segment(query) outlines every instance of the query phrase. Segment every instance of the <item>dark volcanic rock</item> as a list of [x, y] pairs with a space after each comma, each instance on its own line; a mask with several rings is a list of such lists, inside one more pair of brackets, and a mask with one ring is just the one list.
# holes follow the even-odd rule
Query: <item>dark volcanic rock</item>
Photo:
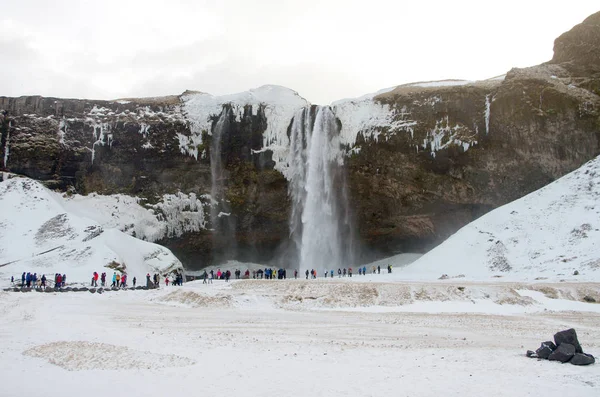
[[540, 357], [536, 354], [536, 352], [529, 350], [527, 350], [526, 355], [526, 357], [532, 358], [536, 358]]
[[552, 342], [543, 342], [540, 347], [535, 352], [538, 357], [544, 359], [548, 359], [548, 358], [556, 348], [555, 344]]
[[595, 362], [595, 358], [591, 354], [579, 353], [575, 353], [571, 360], [570, 361], [571, 364], [576, 365], [587, 365], [594, 364]]
[[94, 288], [92, 288], [88, 290], [90, 291], [88, 292], [92, 293], [96, 293], [96, 289]]
[[549, 360], [554, 361], [559, 361], [563, 363], [567, 362], [574, 356], [575, 352], [575, 348], [573, 345], [566, 343], [561, 343], [557, 348], [557, 349], [552, 352], [548, 358]]
[[562, 64], [566, 67], [580, 74], [600, 73], [600, 11], [585, 19], [582, 23], [577, 25], [568, 32], [564, 33], [555, 40], [554, 45], [554, 55], [551, 62]]
[[575, 347], [575, 351], [578, 353], [583, 353], [582, 348], [578, 340], [576, 332], [573, 328], [556, 333], [554, 336], [554, 340], [557, 346], [559, 346], [564, 343], [569, 344]]

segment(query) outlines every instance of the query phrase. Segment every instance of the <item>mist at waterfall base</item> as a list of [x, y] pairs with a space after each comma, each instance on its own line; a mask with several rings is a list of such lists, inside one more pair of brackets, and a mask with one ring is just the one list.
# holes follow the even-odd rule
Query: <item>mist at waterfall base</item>
[[213, 120], [209, 149], [211, 169], [211, 201], [210, 216], [214, 247], [212, 266], [257, 262], [269, 266], [291, 269], [314, 269], [318, 271], [355, 266], [356, 253], [355, 232], [348, 200], [347, 178], [344, 166], [344, 149], [341, 144], [339, 135], [340, 129], [337, 119], [329, 106], [316, 106], [312, 105], [299, 110], [294, 116], [288, 129], [290, 144], [288, 160], [288, 193], [290, 201], [289, 232], [276, 247], [262, 247], [236, 242], [236, 219], [226, 198], [228, 174], [225, 155], [227, 135], [234, 122], [234, 116], [229, 106], [224, 106], [219, 117]]

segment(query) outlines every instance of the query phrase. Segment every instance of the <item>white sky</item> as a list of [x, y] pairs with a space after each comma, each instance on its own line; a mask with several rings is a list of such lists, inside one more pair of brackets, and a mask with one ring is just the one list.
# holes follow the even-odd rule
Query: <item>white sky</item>
[[0, 9], [0, 96], [34, 95], [103, 99], [178, 94], [188, 89], [220, 94], [234, 93], [267, 84], [278, 84], [294, 89], [311, 102], [322, 104], [347, 97], [353, 97], [403, 83], [451, 78], [482, 79], [506, 73], [510, 68], [531, 66], [551, 59], [554, 39], [600, 9], [598, 0], [555, 1], [551, 0], [446, 1], [320, 0], [93, 0], [3, 0]]

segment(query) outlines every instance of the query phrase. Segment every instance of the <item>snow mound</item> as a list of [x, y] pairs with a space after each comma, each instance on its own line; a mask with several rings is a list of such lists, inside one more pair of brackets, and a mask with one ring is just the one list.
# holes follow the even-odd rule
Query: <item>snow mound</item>
[[167, 249], [159, 245], [142, 241], [113, 228], [104, 228], [94, 220], [69, 212], [64, 198], [49, 190], [38, 182], [27, 178], [12, 178], [0, 183], [0, 208], [7, 208], [11, 211], [0, 211], [0, 280], [4, 283], [12, 276], [19, 280], [22, 272], [45, 274], [52, 281], [55, 273], [67, 274], [67, 282], [89, 282], [94, 271], [100, 272], [118, 269], [125, 272], [131, 277], [136, 276], [140, 279], [147, 273], [164, 273], [182, 268], [181, 262]]
[[496, 275], [507, 279], [532, 280], [538, 278], [600, 280], [600, 156], [576, 170], [541, 189], [513, 202], [494, 210], [461, 229], [440, 245], [402, 270], [400, 277], [436, 278], [443, 274], [464, 274], [468, 278], [486, 278]]
[[561, 311], [566, 310], [578, 310], [584, 312], [600, 312], [600, 306], [587, 302], [600, 301], [600, 294], [595, 284], [581, 283], [495, 283], [477, 284], [455, 280], [449, 280], [438, 282], [363, 282], [354, 277], [341, 279], [299, 280], [278, 281], [274, 280], [247, 280], [231, 283], [233, 295], [255, 296], [271, 302], [277, 307], [288, 310], [299, 311], [322, 310], [399, 311], [410, 312], [470, 312], [507, 314], [543, 311], [548, 309]]
[[154, 301], [172, 305], [196, 308], [202, 307], [203, 308], [213, 308], [220, 309], [232, 306], [232, 297], [228, 295], [222, 295], [210, 296], [191, 291], [181, 290], [176, 290], [164, 296], [159, 297]]
[[157, 354], [149, 352], [131, 350], [126, 347], [109, 344], [80, 341], [60, 341], [37, 346], [24, 351], [23, 355], [31, 357], [41, 358], [68, 371], [95, 370], [118, 370], [141, 369], [153, 369], [189, 366], [195, 364], [194, 360], [184, 357], [168, 354]]

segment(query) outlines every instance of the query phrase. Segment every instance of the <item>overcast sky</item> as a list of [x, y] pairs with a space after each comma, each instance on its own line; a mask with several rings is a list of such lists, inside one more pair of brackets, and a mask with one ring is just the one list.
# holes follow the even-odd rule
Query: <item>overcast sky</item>
[[441, 1], [325, 0], [152, 0], [135, 1], [121, 0], [4, 0], [0, 9], [0, 96], [34, 95], [102, 99], [179, 94], [187, 89], [219, 94], [234, 93], [267, 84], [278, 84], [294, 89], [311, 102], [325, 104], [338, 99], [357, 96], [383, 88], [410, 82], [451, 78], [483, 79], [502, 74], [514, 67], [532, 66], [551, 59], [554, 38], [600, 9], [598, 0]]

